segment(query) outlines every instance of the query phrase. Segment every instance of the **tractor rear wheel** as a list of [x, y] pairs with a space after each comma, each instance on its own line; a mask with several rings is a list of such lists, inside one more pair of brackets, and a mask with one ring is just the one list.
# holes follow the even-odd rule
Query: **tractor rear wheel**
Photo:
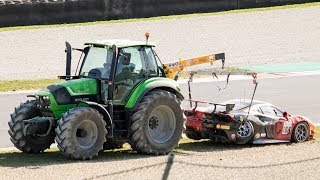
[[59, 150], [65, 155], [72, 158], [76, 159], [80, 159], [84, 160], [89, 159], [96, 155], [97, 156], [99, 151], [103, 149], [103, 145], [106, 140], [106, 136], [107, 132], [106, 127], [106, 123], [104, 120], [102, 115], [96, 110], [92, 108], [88, 107], [76, 107], [63, 114], [62, 118], [58, 121], [56, 131], [56, 141], [58, 145]]
[[21, 104], [21, 105], [16, 108], [15, 109], [14, 113], [11, 114], [11, 119], [8, 123], [9, 127], [8, 134], [9, 132], [11, 142], [13, 143], [15, 147], [24, 152], [31, 153], [39, 153], [50, 147], [51, 144], [54, 143], [54, 133], [51, 133], [47, 136], [43, 137], [35, 135], [24, 135], [23, 130], [24, 129], [23, 120], [25, 120], [33, 118], [39, 116], [43, 116], [37, 107], [36, 102], [35, 100], [31, 100]]
[[178, 143], [181, 138], [182, 133], [184, 129], [183, 125], [184, 121], [183, 114], [180, 105], [180, 101], [175, 94], [167, 91], [161, 90], [156, 90], [148, 93], [142, 100], [135, 109], [131, 118], [131, 123], [129, 137], [129, 142], [133, 150], [135, 150], [140, 153], [157, 155], [161, 154], [165, 154], [171, 151]]

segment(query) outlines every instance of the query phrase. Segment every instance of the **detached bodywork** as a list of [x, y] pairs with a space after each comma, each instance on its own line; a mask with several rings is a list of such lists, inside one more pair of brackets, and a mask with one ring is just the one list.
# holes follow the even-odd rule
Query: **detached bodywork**
[[[223, 103], [210, 106], [196, 108], [184, 111], [187, 118], [185, 135], [192, 139], [210, 139], [219, 142], [233, 142], [239, 144], [243, 144], [249, 142], [256, 144], [288, 142], [292, 141], [297, 142], [301, 142], [313, 139], [314, 135], [314, 125], [308, 118], [298, 115], [290, 115], [285, 111], [283, 111], [271, 104], [261, 101], [253, 100], [250, 108], [251, 100], [241, 100], [238, 99], [234, 100], [230, 100]], [[225, 105], [227, 106], [234, 105], [233, 109], [226, 111]]]

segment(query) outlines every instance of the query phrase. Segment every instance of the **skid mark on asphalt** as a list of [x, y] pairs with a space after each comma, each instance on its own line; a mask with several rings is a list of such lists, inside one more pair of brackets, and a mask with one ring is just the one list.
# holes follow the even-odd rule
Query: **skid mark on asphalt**
[[[319, 161], [320, 157], [312, 157], [314, 158], [309, 158], [295, 161], [291, 161], [287, 162], [270, 164], [253, 166], [230, 166], [205, 164], [189, 162], [185, 161], [177, 160], [173, 160], [173, 164], [177, 164], [190, 166], [203, 167], [207, 168], [224, 169], [260, 169], [274, 167], [284, 166], [303, 163], [308, 163], [314, 161]], [[104, 174], [91, 177], [85, 179], [92, 179], [103, 178], [130, 172], [139, 171], [141, 170], [164, 165], [168, 163], [167, 161], [163, 162], [157, 163], [150, 165], [142, 166], [134, 168], [119, 171], [111, 173]]]
[[179, 161], [174, 161], [174, 163], [179, 163], [185, 165], [195, 166], [202, 167], [206, 167], [224, 169], [251, 169], [266, 168], [279, 166], [283, 166], [295, 164], [311, 162], [312, 161], [316, 161], [320, 160], [320, 157], [313, 157], [315, 158], [311, 158], [300, 160], [294, 161], [281, 163], [269, 164], [265, 165], [251, 166], [228, 166], [216, 165], [204, 164], [198, 163], [194, 163], [183, 161], [177, 160]]

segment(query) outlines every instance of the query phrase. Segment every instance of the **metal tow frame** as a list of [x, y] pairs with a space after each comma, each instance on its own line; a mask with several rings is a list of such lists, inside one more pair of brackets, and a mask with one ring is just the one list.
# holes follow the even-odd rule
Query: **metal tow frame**
[[[189, 75], [188, 84], [188, 91], [189, 99], [185, 101], [189, 101], [190, 103], [190, 108], [192, 108], [192, 103], [195, 103], [195, 107], [194, 108], [193, 107], [194, 112], [198, 105], [198, 103], [201, 103], [214, 105], [214, 108], [215, 106], [213, 113], [215, 110], [217, 105], [224, 106], [226, 106], [227, 108], [228, 105], [214, 103], [210, 102], [193, 100], [192, 101], [191, 86], [190, 84], [193, 80], [194, 75], [198, 74], [199, 75], [212, 75], [213, 78], [217, 78], [218, 80], [218, 75], [227, 75], [226, 84], [227, 85], [223, 88], [224, 90], [227, 86], [229, 82], [230, 75], [248, 75], [253, 77], [253, 84], [255, 85], [253, 93], [251, 98], [251, 102], [250, 102], [248, 114], [246, 118], [248, 117], [252, 103], [252, 102], [254, 98], [258, 83], [257, 78], [257, 73], [255, 72], [233, 72], [219, 71], [213, 72], [200, 70], [198, 71], [191, 71]], [[221, 89], [218, 85], [219, 90]]]

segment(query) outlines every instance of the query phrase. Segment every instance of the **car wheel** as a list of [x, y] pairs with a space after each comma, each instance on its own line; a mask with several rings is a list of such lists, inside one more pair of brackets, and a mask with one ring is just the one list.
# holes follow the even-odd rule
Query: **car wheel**
[[236, 136], [236, 143], [239, 144], [244, 144], [250, 141], [252, 138], [254, 134], [254, 128], [251, 122], [250, 121], [246, 121], [242, 123], [241, 124], [238, 129]]
[[293, 141], [296, 142], [303, 142], [308, 140], [309, 134], [309, 128], [306, 122], [299, 122], [295, 127], [293, 131], [292, 138]]

